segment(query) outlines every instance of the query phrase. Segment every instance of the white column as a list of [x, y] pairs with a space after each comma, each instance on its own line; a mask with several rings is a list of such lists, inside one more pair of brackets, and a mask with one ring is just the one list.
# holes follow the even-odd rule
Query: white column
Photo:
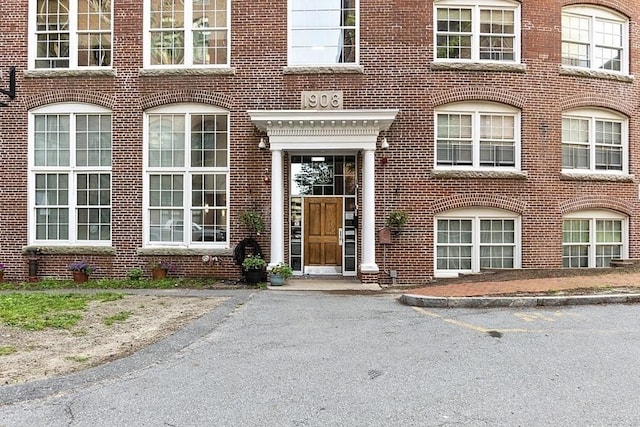
[[270, 249], [271, 255], [269, 267], [275, 266], [277, 264], [284, 261], [284, 225], [285, 221], [284, 216], [284, 203], [283, 166], [283, 155], [282, 150], [272, 150], [271, 178], [271, 230], [271, 244]]
[[360, 267], [360, 271], [364, 273], [375, 273], [380, 272], [375, 260], [375, 161], [374, 150], [365, 150], [363, 156], [363, 178], [362, 201], [360, 209], [362, 218], [362, 258]]

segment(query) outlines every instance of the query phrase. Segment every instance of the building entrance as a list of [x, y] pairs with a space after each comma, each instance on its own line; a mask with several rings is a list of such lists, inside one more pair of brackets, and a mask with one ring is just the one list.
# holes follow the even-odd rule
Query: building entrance
[[304, 270], [310, 274], [333, 273], [342, 273], [342, 217], [343, 213], [342, 198], [332, 197], [304, 197], [304, 204], [304, 255]]
[[337, 275], [354, 276], [356, 272], [357, 205], [356, 200], [356, 155], [323, 156], [291, 156], [290, 190], [291, 208], [290, 233], [290, 260], [295, 274], [324, 275]]

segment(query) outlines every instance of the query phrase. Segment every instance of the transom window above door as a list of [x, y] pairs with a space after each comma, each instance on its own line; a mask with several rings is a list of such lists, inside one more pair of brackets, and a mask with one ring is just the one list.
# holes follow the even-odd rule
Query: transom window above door
[[303, 196], [314, 195], [355, 195], [356, 183], [356, 163], [355, 156], [291, 156], [291, 194]]
[[289, 0], [289, 65], [293, 66], [308, 65], [317, 65], [356, 64], [358, 60], [359, 18], [358, 14], [359, 0]]
[[220, 66], [229, 64], [230, 14], [230, 0], [195, 0], [185, 1], [163, 0], [144, 0], [145, 18], [144, 24], [145, 32], [145, 48], [144, 55], [146, 67], [185, 67]]
[[435, 14], [435, 61], [497, 62], [508, 62], [512, 63], [520, 61], [520, 2], [496, 0], [492, 1], [447, 0], [434, 2]]
[[29, 20], [30, 24], [29, 39], [29, 67], [33, 69], [81, 69], [112, 67], [112, 18], [113, 8], [111, 0], [29, 0]]

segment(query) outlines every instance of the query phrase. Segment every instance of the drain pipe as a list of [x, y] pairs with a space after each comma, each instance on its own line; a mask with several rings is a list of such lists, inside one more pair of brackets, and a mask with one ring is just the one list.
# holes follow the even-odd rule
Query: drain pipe
[[397, 282], [397, 270], [387, 270], [386, 266], [387, 248], [387, 244], [383, 244], [383, 272], [387, 275], [392, 279], [392, 286], [396, 286]]

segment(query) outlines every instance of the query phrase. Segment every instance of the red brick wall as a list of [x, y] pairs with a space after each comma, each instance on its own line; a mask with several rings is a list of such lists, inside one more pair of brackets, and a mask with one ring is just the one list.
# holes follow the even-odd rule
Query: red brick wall
[[[22, 250], [27, 244], [27, 111], [50, 102], [87, 101], [113, 109], [113, 255], [41, 255], [41, 276], [67, 276], [66, 263], [81, 257], [99, 265], [97, 276], [121, 276], [131, 267], [145, 265], [152, 258], [138, 255], [142, 240], [142, 125], [144, 108], [180, 101], [202, 102], [231, 110], [231, 246], [247, 236], [243, 226], [234, 220], [245, 208], [261, 210], [267, 225], [270, 221], [269, 187], [262, 179], [266, 167], [270, 170], [270, 153], [257, 150], [258, 134], [245, 111], [259, 109], [298, 109], [302, 90], [343, 90], [345, 109], [399, 108], [400, 112], [387, 135], [390, 145], [387, 165], [380, 164], [381, 153], [376, 153], [377, 228], [382, 227], [389, 209], [406, 209], [410, 215], [408, 226], [385, 250], [380, 244], [376, 248], [379, 267], [398, 270], [398, 284], [426, 282], [433, 273], [433, 216], [444, 209], [481, 204], [522, 212], [522, 267], [561, 267], [561, 215], [579, 207], [607, 208], [630, 214], [630, 256], [640, 257], [637, 182], [570, 181], [561, 179], [561, 111], [578, 106], [602, 106], [630, 116], [630, 174], [637, 174], [640, 163], [638, 112], [638, 83], [588, 77], [569, 76], [560, 74], [560, 8], [571, 0], [527, 2], [522, 7], [522, 63], [526, 65], [526, 72], [445, 71], [433, 69], [433, 3], [411, 0], [361, 0], [360, 64], [365, 68], [363, 74], [284, 74], [283, 69], [287, 64], [287, 9], [285, 0], [232, 0], [231, 64], [236, 75], [177, 75], [143, 76], [142, 2], [115, 0], [113, 64], [116, 76], [27, 77], [27, 1], [4, 0], [0, 6], [5, 25], [0, 37], [0, 80], [5, 86], [9, 65], [18, 68], [18, 97], [1, 110], [0, 260], [8, 265], [7, 280], [26, 280], [27, 259]], [[434, 164], [433, 109], [444, 103], [461, 100], [489, 100], [516, 106], [522, 110], [522, 170], [528, 173], [527, 179], [436, 178], [430, 174]], [[180, 275], [237, 277], [239, 270], [230, 257], [224, 257], [221, 265], [204, 265], [199, 256], [173, 257]], [[619, 11], [630, 18], [631, 73], [638, 71], [640, 1], [590, 1]], [[268, 257], [269, 231], [258, 239]], [[382, 282], [390, 282], [384, 273], [379, 275]]]

